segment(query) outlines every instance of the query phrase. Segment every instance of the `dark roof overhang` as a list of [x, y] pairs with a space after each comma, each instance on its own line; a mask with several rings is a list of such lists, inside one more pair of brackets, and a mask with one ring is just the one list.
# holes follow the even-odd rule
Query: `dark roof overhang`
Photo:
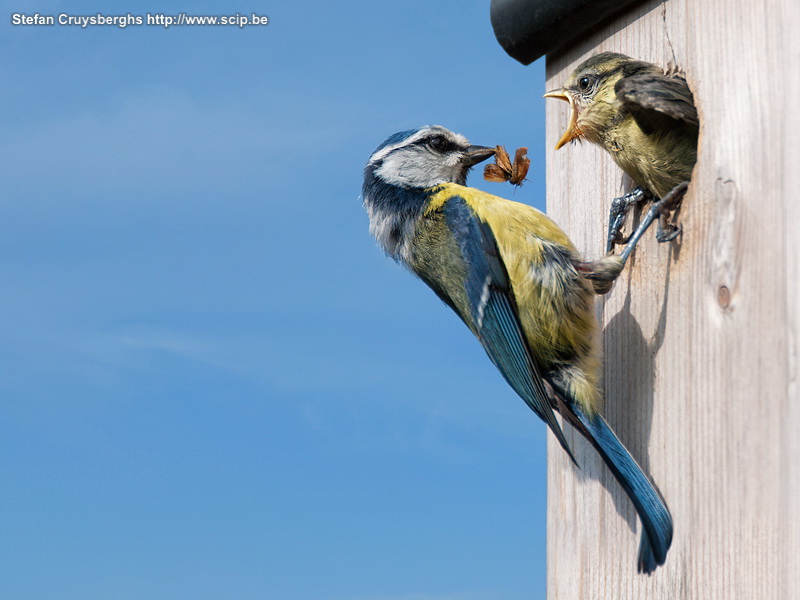
[[572, 43], [591, 29], [628, 9], [643, 0], [491, 0], [490, 15], [492, 25], [498, 42], [509, 55], [523, 64], [527, 65], [545, 54], [559, 51]]

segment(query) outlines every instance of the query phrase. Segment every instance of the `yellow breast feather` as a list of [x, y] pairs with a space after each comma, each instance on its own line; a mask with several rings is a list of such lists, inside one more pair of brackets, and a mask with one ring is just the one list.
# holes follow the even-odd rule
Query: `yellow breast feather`
[[441, 210], [452, 198], [460, 198], [471, 208], [477, 218], [489, 225], [494, 235], [509, 276], [517, 303], [521, 326], [538, 361], [546, 367], [567, 358], [581, 367], [570, 384], [577, 399], [591, 411], [598, 410], [600, 404], [597, 376], [600, 357], [597, 334], [597, 324], [593, 310], [593, 295], [590, 284], [574, 269], [550, 262], [554, 252], [578, 261], [574, 246], [563, 231], [545, 214], [528, 205], [511, 201], [471, 188], [451, 183], [438, 186], [432, 194], [425, 215]]

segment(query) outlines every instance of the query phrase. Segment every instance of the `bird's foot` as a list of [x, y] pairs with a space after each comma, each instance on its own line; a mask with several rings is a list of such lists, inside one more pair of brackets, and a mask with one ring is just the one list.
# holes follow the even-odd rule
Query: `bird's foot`
[[647, 199], [648, 193], [639, 186], [630, 192], [613, 200], [609, 215], [609, 225], [606, 252], [611, 252], [616, 244], [626, 244], [629, 238], [622, 236], [622, 228], [629, 212], [632, 206]]
[[682, 182], [676, 186], [661, 199], [652, 205], [634, 233], [620, 256], [624, 263], [629, 257], [644, 233], [657, 218], [659, 222], [657, 236], [658, 242], [668, 242], [678, 236], [682, 230], [679, 226], [672, 225], [667, 222], [669, 216], [679, 205], [688, 188], [688, 182]]
[[677, 238], [683, 231], [680, 225], [674, 225], [669, 223], [665, 223], [666, 219], [659, 219], [658, 228], [656, 234], [656, 238], [659, 243], [664, 243], [669, 242]]
[[664, 243], [672, 241], [682, 233], [682, 226], [669, 223], [669, 216], [679, 207], [684, 196], [688, 188], [688, 182], [682, 182], [676, 186], [663, 198], [655, 204], [653, 208], [657, 210], [659, 215], [658, 227], [656, 235], [656, 238], [659, 243]]

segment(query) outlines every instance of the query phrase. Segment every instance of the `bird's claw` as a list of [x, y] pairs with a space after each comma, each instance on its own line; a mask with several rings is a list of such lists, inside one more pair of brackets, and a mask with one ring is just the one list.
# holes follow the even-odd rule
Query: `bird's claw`
[[669, 224], [664, 228], [660, 221], [656, 234], [656, 238], [659, 243], [667, 243], [677, 238], [683, 231], [680, 225], [677, 226]]
[[688, 182], [682, 182], [676, 186], [654, 205], [659, 214], [658, 228], [656, 234], [656, 238], [659, 243], [666, 243], [671, 241], [678, 237], [682, 232], [682, 226], [668, 223], [668, 217], [679, 207], [688, 188]]
[[641, 187], [637, 187], [632, 191], [620, 197], [613, 199], [609, 215], [609, 226], [606, 251], [608, 253], [612, 251], [615, 245], [619, 245], [627, 243], [629, 237], [623, 237], [621, 231], [631, 207], [636, 204], [646, 199], [648, 194]]

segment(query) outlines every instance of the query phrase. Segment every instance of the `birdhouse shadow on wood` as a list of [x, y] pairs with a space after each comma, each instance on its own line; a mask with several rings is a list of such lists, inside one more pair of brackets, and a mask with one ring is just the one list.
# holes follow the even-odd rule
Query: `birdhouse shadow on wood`
[[[547, 81], [541, 92], [560, 88], [579, 64], [600, 52], [614, 52], [684, 73], [699, 113], [700, 131], [697, 161], [678, 217], [684, 231], [674, 242], [659, 244], [653, 232], [645, 235], [614, 289], [598, 303], [604, 332], [606, 418], [666, 499], [674, 520], [675, 536], [665, 564], [648, 577], [635, 572], [639, 521], [625, 494], [582, 437], [568, 433], [581, 469], [577, 469], [550, 438], [548, 508], [548, 598], [786, 598], [800, 596], [800, 301], [800, 207], [793, 182], [800, 165], [798, 97], [800, 93], [800, 4], [794, 0], [774, 0], [767, 6], [743, 0], [669, 0], [665, 2], [620, 2], [492, 0], [491, 19], [499, 44], [523, 65], [547, 54]], [[576, 143], [554, 150], [567, 125], [571, 111], [567, 103], [550, 101], [547, 106], [547, 211], [587, 257], [603, 254], [611, 201], [635, 187], [607, 151], [593, 143]]]

